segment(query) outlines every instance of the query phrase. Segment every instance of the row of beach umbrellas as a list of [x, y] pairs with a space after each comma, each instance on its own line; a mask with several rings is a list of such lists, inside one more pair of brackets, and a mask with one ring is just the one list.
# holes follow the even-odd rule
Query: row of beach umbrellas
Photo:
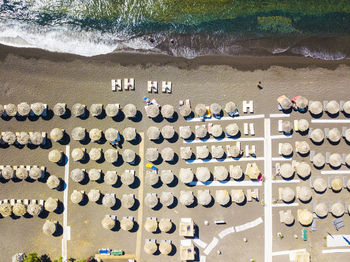
[[[113, 163], [117, 161], [119, 157], [119, 154], [118, 150], [114, 149], [107, 149], [107, 150], [103, 152], [102, 148], [91, 148], [88, 154], [90, 159], [94, 161], [98, 161], [102, 159], [102, 156], [104, 156], [105, 160], [110, 163]], [[86, 148], [74, 148], [71, 153], [72, 159], [75, 161], [80, 161], [84, 159], [86, 155]], [[125, 162], [129, 163], [133, 163], [137, 157], [136, 152], [130, 149], [125, 149], [122, 153], [122, 157]]]
[[[103, 133], [107, 141], [112, 142], [117, 140], [119, 136], [119, 132], [117, 129], [113, 128], [109, 128], [104, 132], [101, 130], [97, 128], [93, 128], [88, 133], [91, 140], [95, 142], [95, 141], [99, 141], [102, 137]], [[85, 128], [81, 127], [74, 127], [71, 133], [72, 138], [76, 141], [81, 141], [85, 139], [87, 134], [87, 132]], [[131, 127], [128, 127], [123, 130], [123, 137], [124, 137], [126, 141], [132, 141], [137, 138], [137, 134], [136, 129]], [[57, 129], [55, 132], [59, 132]], [[63, 136], [64, 135], [62, 135], [61, 140]], [[60, 135], [62, 134], [61, 132]]]
[[[240, 147], [239, 145], [227, 145], [226, 147], [227, 155], [232, 156], [230, 157], [236, 158], [241, 156], [243, 152]], [[217, 146], [213, 145], [211, 148], [211, 155], [212, 157], [217, 159], [221, 159], [225, 158], [225, 149], [222, 145]], [[206, 159], [210, 156], [210, 152], [208, 146], [204, 145], [206, 146], [197, 146], [196, 148], [196, 152], [195, 156], [199, 159]], [[194, 156], [194, 152], [193, 152], [191, 147], [181, 147], [180, 150], [180, 154], [182, 159], [188, 160], [192, 158]]]
[[279, 175], [284, 178], [287, 179], [291, 179], [296, 172], [301, 178], [307, 178], [311, 173], [311, 167], [309, 163], [303, 161], [301, 162], [295, 162], [297, 163], [293, 165], [289, 163], [284, 163], [280, 166]]
[[156, 242], [152, 241], [146, 241], [144, 245], [144, 250], [147, 254], [151, 255], [157, 252], [159, 248], [159, 252], [164, 255], [168, 255], [172, 252], [173, 248], [173, 246], [171, 242], [167, 241], [161, 241], [158, 245]]
[[318, 168], [323, 168], [326, 163], [327, 162], [330, 166], [334, 168], [338, 168], [342, 165], [345, 164], [346, 166], [350, 166], [350, 154], [342, 155], [338, 153], [333, 153], [329, 155], [329, 157], [328, 162], [324, 154], [319, 152], [314, 155], [312, 159], [313, 165]]
[[326, 191], [329, 186], [333, 191], [334, 192], [338, 192], [344, 187], [342, 186], [346, 186], [347, 189], [350, 190], [350, 178], [347, 182], [346, 185], [342, 185], [344, 184], [342, 179], [338, 177], [333, 177], [335, 178], [330, 179], [329, 184], [327, 182], [324, 178], [320, 177], [316, 177], [312, 182], [312, 186], [317, 193], [322, 193]]
[[[113, 216], [106, 215], [101, 221], [101, 224], [104, 229], [109, 230], [113, 229], [116, 225], [116, 218]], [[126, 216], [122, 218], [120, 222], [120, 228], [125, 231], [129, 231], [133, 229], [134, 225], [134, 222], [133, 217], [128, 217]]]
[[25, 117], [29, 115], [33, 115], [40, 116], [44, 114], [46, 109], [47, 109], [47, 105], [43, 103], [39, 102], [31, 104], [30, 104], [26, 102], [21, 102], [21, 103], [16, 106], [16, 105], [11, 103], [6, 105], [0, 105], [0, 116], [5, 115], [9, 116], [10, 117], [15, 117], [16, 115], [20, 116]]
[[36, 166], [32, 166], [29, 168], [23, 166], [15, 167], [15, 168], [11, 166], [8, 165], [3, 167], [0, 171], [1, 177], [5, 179], [5, 180], [9, 180], [15, 178], [15, 177], [21, 180], [23, 180], [29, 177], [30, 178], [34, 180], [36, 180], [42, 177], [44, 171], [40, 168]]
[[[128, 185], [128, 186], [133, 184], [135, 180], [135, 175], [133, 171], [134, 170], [125, 170], [122, 174], [120, 178], [119, 177], [116, 172], [117, 171], [107, 171], [104, 175], [104, 182], [109, 185], [113, 185], [116, 184], [119, 179], [120, 179], [123, 184]], [[97, 169], [90, 169], [87, 173], [85, 170], [78, 168], [71, 170], [70, 176], [73, 181], [77, 183], [79, 183], [83, 181], [86, 177], [88, 174], [89, 179], [93, 181], [96, 181], [100, 179], [102, 175], [102, 171]]]
[[[338, 128], [332, 128], [328, 130], [328, 132], [327, 137], [330, 142], [334, 143], [338, 143], [343, 135], [345, 139], [348, 142], [350, 142], [350, 130], [349, 128], [345, 130], [344, 134], [342, 134]], [[317, 129], [313, 129], [310, 134], [310, 138], [313, 142], [317, 143], [321, 143], [325, 138], [325, 134], [323, 130], [319, 128], [315, 128]]]
[[0, 137], [2, 141], [6, 144], [11, 145], [17, 143], [24, 146], [25, 145], [30, 144], [38, 146], [44, 143], [46, 137], [46, 133], [36, 131], [32, 132], [26, 132], [22, 131], [20, 132], [4, 131], [6, 132], [2, 132]]

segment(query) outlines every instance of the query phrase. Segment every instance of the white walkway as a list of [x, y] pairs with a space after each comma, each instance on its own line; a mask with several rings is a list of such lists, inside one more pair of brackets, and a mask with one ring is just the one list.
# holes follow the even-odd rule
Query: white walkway
[[235, 227], [235, 231], [238, 232], [244, 231], [257, 226], [262, 223], [263, 223], [263, 221], [261, 217], [258, 218], [250, 222]]
[[344, 237], [350, 241], [350, 235], [331, 235], [334, 237], [332, 237], [328, 235], [327, 238], [327, 247], [349, 247], [349, 243], [342, 237]]
[[331, 253], [350, 253], [350, 249], [330, 249], [328, 250], [322, 250], [323, 255], [324, 254]]
[[312, 118], [311, 123], [331, 123], [335, 124], [344, 123], [350, 123], [350, 119], [313, 119]]
[[274, 252], [272, 252], [272, 256], [278, 256], [285, 255], [289, 255], [291, 253], [298, 252], [302, 251], [300, 252], [306, 251], [306, 249], [299, 249], [295, 250], [289, 250]]

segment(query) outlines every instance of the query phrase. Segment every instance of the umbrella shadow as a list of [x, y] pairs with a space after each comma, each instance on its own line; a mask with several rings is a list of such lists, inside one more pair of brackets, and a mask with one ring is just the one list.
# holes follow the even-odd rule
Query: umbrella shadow
[[324, 164], [321, 166], [315, 166], [315, 164], [312, 165], [318, 170], [320, 170], [324, 168], [325, 164]]
[[80, 118], [82, 120], [87, 120], [85, 119], [89, 118], [90, 114], [89, 110], [86, 108], [85, 108], [84, 112], [81, 116], [77, 117]]
[[46, 109], [46, 114], [44, 114], [41, 116], [43, 120], [47, 121], [52, 119], [54, 115], [54, 114], [53, 110], [49, 109]]
[[179, 158], [177, 153], [174, 153], [174, 156], [172, 160], [168, 161], [165, 162], [169, 163], [167, 164], [174, 165], [178, 162]]
[[129, 209], [129, 210], [134, 211], [135, 211], [139, 208], [140, 204], [139, 200], [137, 199], [135, 199], [134, 205], [130, 208]]
[[[172, 248], [171, 252], [167, 255], [169, 256], [173, 256], [177, 253], [177, 249], [175, 245], [171, 244]], [[196, 261], [200, 261], [198, 260], [193, 260]]]
[[138, 145], [140, 143], [142, 139], [139, 133], [137, 133], [135, 139], [131, 141], [130, 142], [129, 140], [130, 144], [134, 145]]
[[166, 140], [170, 143], [176, 143], [178, 141], [179, 137], [178, 132], [177, 134], [176, 130], [172, 138]]
[[97, 117], [96, 115], [95, 118], [100, 120], [105, 118], [106, 117], [106, 113], [104, 108], [103, 107], [101, 114], [100, 113]]
[[88, 134], [86, 133], [88, 132], [85, 132], [85, 136], [84, 139], [80, 140], [79, 143], [83, 145], [86, 145], [90, 143], [91, 141], [91, 140]]
[[9, 121], [14, 117], [8, 116], [8, 115], [4, 113], [1, 117], [4, 121]]
[[159, 200], [156, 206], [151, 209], [155, 211], [161, 210], [160, 209], [163, 207], [162, 202], [161, 204]]
[[171, 123], [173, 123], [177, 121], [179, 116], [178, 117], [178, 113], [175, 111], [172, 117], [173, 118], [166, 118], [167, 121]]
[[116, 210], [120, 209], [121, 207], [121, 203], [120, 199], [116, 198], [116, 202], [114, 206], [111, 207], [111, 209], [115, 211]]
[[70, 142], [70, 135], [69, 137], [68, 133], [64, 132], [63, 134], [63, 138], [61, 140], [57, 141], [59, 144], [64, 145], [68, 145]]
[[157, 159], [154, 161], [149, 161], [151, 162], [155, 165], [160, 165], [163, 161], [163, 159], [160, 154], [159, 154]]
[[[245, 196], [243, 201], [240, 203], [236, 203], [236, 205], [240, 206], [244, 206], [247, 202], [247, 200], [246, 196]], [[294, 200], [293, 199], [293, 201], [294, 201]]]
[[187, 143], [191, 143], [195, 138], [195, 135], [192, 131], [191, 134], [189, 137], [189, 138], [183, 140], [186, 141]]
[[65, 119], [66, 119], [70, 118], [72, 114], [71, 115], [71, 110], [68, 108], [67, 107], [65, 113], [61, 116], [60, 117], [60, 118]]
[[65, 166], [68, 162], [68, 158], [65, 153], [62, 153], [62, 157], [56, 164], [59, 166]]
[[337, 118], [339, 116], [339, 112], [335, 113], [337, 114], [332, 114], [327, 111], [328, 112], [326, 112], [329, 117], [333, 118]]
[[135, 221], [134, 222], [133, 227], [130, 231], [129, 229], [129, 232], [133, 233], [137, 232], [139, 228], [139, 224]]
[[185, 207], [189, 208], [193, 208], [197, 206], [198, 205], [198, 201], [196, 197], [194, 195], [194, 199], [193, 203]]
[[160, 134], [158, 139], [152, 140], [150, 140], [157, 144], [161, 144], [164, 140], [164, 136], [163, 138], [162, 134]]
[[42, 219], [46, 219], [48, 217], [49, 213], [47, 210], [43, 209], [38, 216], [38, 217]]
[[101, 164], [105, 161], [105, 158], [103, 152], [101, 152], [101, 156], [97, 161], [96, 159], [96, 163]]
[[139, 187], [140, 185], [140, 180], [136, 175], [134, 181], [131, 185], [129, 185], [130, 188], [135, 189]]
[[82, 164], [86, 164], [90, 161], [90, 157], [88, 153], [86, 152], [84, 152], [84, 155], [82, 159], [76, 162], [78, 162]]
[[27, 116], [22, 116], [18, 114], [14, 117], [17, 121], [22, 122], [27, 120]]
[[158, 178], [158, 179], [157, 183], [153, 184], [152, 187], [155, 188], [159, 188], [163, 185], [163, 181], [162, 183], [161, 179]]
[[328, 141], [331, 145], [338, 145], [340, 143], [341, 139], [340, 139], [337, 141], [332, 141], [328, 139], [330, 138], [327, 139]]
[[319, 146], [323, 144], [324, 142], [324, 138], [322, 141], [318, 142], [314, 141], [311, 139], [310, 139], [313, 144]]
[[120, 188], [122, 186], [122, 182], [120, 178], [118, 176], [118, 178], [115, 184], [112, 185], [113, 188]]
[[158, 123], [162, 122], [164, 118], [163, 117], [160, 113], [156, 116], [157, 117], [151, 118], [154, 122]]
[[312, 196], [309, 200], [305, 201], [304, 201], [300, 199], [299, 200], [301, 203], [306, 204], [310, 203], [312, 200]]
[[46, 138], [45, 141], [45, 143], [40, 145], [40, 148], [43, 149], [48, 149], [52, 148], [52, 143], [51, 139]]
[[167, 208], [171, 209], [175, 208], [178, 204], [178, 200], [176, 196], [174, 196], [174, 199], [172, 204], [168, 206], [167, 207]]
[[55, 211], [54, 209], [54, 213], [58, 214], [62, 214], [65, 208], [63, 202], [62, 202], [58, 200], [57, 207]]
[[78, 204], [80, 206], [84, 206], [88, 204], [89, 200], [87, 195], [85, 194], [83, 194], [83, 198], [82, 199]]
[[142, 113], [138, 110], [137, 111], [135, 117], [129, 118], [131, 121], [136, 122], [140, 122], [141, 121], [143, 117]]
[[119, 167], [122, 165], [123, 165], [124, 161], [122, 157], [119, 155], [117, 160], [111, 164], [114, 166]]
[[172, 182], [166, 185], [169, 187], [176, 187], [178, 183], [178, 179], [176, 175], [174, 175], [174, 178]]
[[205, 208], [209, 208], [213, 206], [215, 202], [214, 197], [211, 196], [211, 201], [206, 205], [204, 205]]
[[59, 184], [57, 188], [55, 189], [58, 191], [63, 191], [67, 188], [67, 184], [66, 183], [63, 179], [59, 178], [60, 183]]
[[122, 122], [125, 118], [125, 114], [120, 110], [119, 110], [116, 116], [112, 117], [113, 121], [118, 122]]
[[314, 114], [310, 111], [309, 111], [311, 116], [314, 118], [321, 118], [323, 115], [323, 111], [320, 111], [322, 112], [318, 114]]
[[87, 173], [85, 172], [84, 171], [84, 176], [83, 180], [79, 182], [79, 184], [84, 185], [88, 184], [90, 180], [90, 179]]
[[116, 219], [114, 227], [111, 229], [111, 231], [116, 232], [120, 230], [120, 222], [117, 220]]
[[349, 114], [344, 111], [343, 110], [343, 115], [348, 118], [350, 117], [350, 114]]
[[59, 224], [57, 222], [56, 227], [56, 229], [54, 233], [53, 234], [54, 237], [58, 237], [62, 235], [63, 233], [63, 227]]

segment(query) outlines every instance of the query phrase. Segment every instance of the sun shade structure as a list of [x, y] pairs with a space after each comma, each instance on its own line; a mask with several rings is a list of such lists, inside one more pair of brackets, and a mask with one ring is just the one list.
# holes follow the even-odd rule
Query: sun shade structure
[[214, 176], [215, 180], [222, 181], [226, 180], [228, 178], [228, 174], [229, 175], [227, 170], [225, 166], [215, 166], [214, 169]]
[[150, 255], [154, 254], [158, 249], [157, 246], [157, 244], [151, 241], [147, 241], [144, 246], [144, 250], [145, 252], [146, 253]]
[[180, 191], [180, 195], [179, 199], [180, 203], [184, 205], [185, 206], [189, 206], [193, 204], [194, 202], [194, 196], [192, 191]]
[[114, 228], [115, 224], [115, 220], [111, 217], [110, 216], [106, 216], [102, 219], [101, 223], [104, 229], [108, 230], [112, 230], [110, 229]]
[[296, 150], [299, 154], [304, 155], [308, 154], [310, 152], [310, 148], [309, 144], [305, 141], [296, 141], [295, 146], [296, 146]]
[[227, 205], [230, 201], [230, 195], [227, 190], [216, 190], [216, 202], [223, 206]]
[[238, 180], [242, 178], [243, 174], [243, 172], [241, 167], [237, 165], [238, 166], [232, 166], [231, 164], [229, 171], [230, 169], [230, 175], [233, 179]]
[[322, 202], [320, 203], [318, 203], [315, 207], [315, 211], [314, 211], [318, 217], [324, 218], [325, 217], [328, 215], [328, 205], [326, 203]]
[[157, 148], [147, 148], [146, 153], [145, 155], [147, 160], [151, 162], [155, 162], [159, 157], [159, 153]]
[[232, 146], [228, 146], [228, 151], [231, 156], [231, 157], [235, 158], [239, 157], [242, 153], [242, 152], [238, 146], [236, 145], [230, 145]]
[[95, 142], [100, 140], [102, 136], [102, 132], [101, 130], [97, 128], [94, 128], [89, 131], [89, 136], [91, 140], [91, 141]]
[[304, 132], [308, 130], [309, 128], [309, 122], [305, 119], [299, 119], [298, 122], [298, 127], [299, 131]]
[[330, 155], [329, 160], [329, 164], [333, 167], [337, 168], [341, 166], [342, 164], [342, 159], [341, 155], [337, 153], [334, 153]]
[[121, 202], [123, 207], [129, 209], [133, 207], [135, 203], [135, 199], [134, 194], [123, 194], [122, 197]]
[[325, 164], [325, 160], [326, 162], [325, 156], [321, 153], [317, 153], [313, 158], [313, 162], [314, 166], [320, 168], [324, 166]]
[[167, 242], [161, 242], [159, 246], [159, 250], [161, 254], [166, 255], [170, 254], [172, 250], [172, 244], [171, 244]]
[[191, 113], [192, 111], [190, 106], [188, 105], [182, 105], [180, 108], [180, 114], [184, 117], [188, 117]]
[[175, 156], [174, 150], [173, 149], [169, 147], [164, 147], [166, 148], [162, 149], [161, 154], [163, 159], [168, 162], [173, 160]]
[[36, 180], [40, 178], [41, 176], [42, 178], [43, 172], [40, 168], [36, 166], [32, 166], [29, 171], [29, 176], [31, 179]]
[[160, 196], [160, 202], [165, 206], [171, 206], [174, 202], [174, 195], [170, 192], [162, 192]]
[[185, 184], [188, 184], [192, 182], [194, 178], [194, 175], [191, 169], [189, 168], [181, 168], [179, 172], [179, 176], [181, 181]]
[[334, 128], [330, 129], [328, 134], [328, 138], [331, 142], [335, 143], [339, 142], [341, 138], [341, 134], [338, 128]]
[[283, 132], [288, 134], [292, 132], [293, 127], [291, 122], [289, 121], [282, 121], [282, 130]]
[[19, 104], [18, 103], [17, 110], [19, 115], [22, 116], [28, 116], [31, 110], [31, 109], [29, 105], [27, 102], [23, 102]]
[[161, 113], [163, 117], [168, 119], [173, 117], [174, 113], [174, 107], [171, 105], [165, 104], [167, 105], [162, 106], [161, 111]]
[[327, 183], [325, 179], [321, 178], [316, 178], [313, 182], [313, 186], [315, 191], [319, 193], [323, 193], [327, 188]]
[[144, 227], [147, 232], [152, 233], [156, 231], [157, 231], [158, 225], [158, 224], [157, 220], [153, 219], [147, 219], [144, 225]]
[[116, 198], [114, 194], [105, 194], [102, 200], [103, 207], [104, 206], [108, 208], [112, 208], [116, 203]]
[[223, 131], [222, 127], [220, 126], [222, 125], [218, 125], [217, 124], [213, 125], [210, 129], [210, 132], [213, 137], [220, 137], [222, 135]]
[[348, 128], [347, 130], [346, 128], [345, 134], [345, 138], [347, 142], [350, 142], [350, 128]]
[[213, 158], [220, 159], [222, 159], [224, 156], [225, 152], [222, 146], [212, 146], [212, 154]]
[[124, 137], [126, 141], [131, 141], [135, 140], [137, 135], [136, 130], [137, 129], [130, 127], [128, 127], [123, 130], [123, 137]]
[[305, 186], [301, 186], [299, 190], [297, 187], [298, 195], [298, 197], [301, 201], [306, 202], [310, 201], [312, 197], [312, 192], [310, 187]]
[[162, 170], [161, 173], [161, 181], [165, 184], [171, 184], [174, 180], [174, 175], [172, 171], [170, 170]]
[[200, 125], [195, 127], [195, 131], [196, 137], [201, 139], [206, 137], [208, 133], [207, 127], [204, 125]]
[[56, 142], [62, 140], [64, 136], [64, 129], [59, 128], [55, 128], [50, 131], [50, 138], [54, 141]]
[[170, 219], [164, 218], [162, 218], [159, 223], [159, 227], [162, 232], [168, 232], [172, 229], [173, 225]]
[[1, 174], [4, 179], [8, 180], [14, 177], [14, 171], [12, 167], [10, 166], [6, 166], [1, 170]]
[[107, 104], [105, 108], [106, 114], [106, 115], [110, 117], [114, 117], [117, 116], [118, 112], [119, 114], [119, 106], [116, 104]]
[[180, 150], [181, 159], [187, 160], [192, 158], [193, 153], [191, 148], [189, 147], [181, 147]]
[[44, 206], [45, 210], [47, 210], [49, 212], [53, 212], [57, 209], [58, 205], [58, 200], [50, 197], [45, 201]]
[[180, 137], [186, 140], [190, 138], [191, 138], [192, 134], [192, 130], [191, 130], [190, 126], [180, 126], [179, 130], [180, 134]]
[[85, 149], [83, 148], [74, 148], [71, 153], [71, 155], [74, 161], [79, 161], [83, 159], [85, 154]]
[[206, 190], [198, 190], [197, 195], [198, 203], [201, 205], [205, 206], [209, 205], [212, 200], [212, 197], [209, 190], [208, 189]]
[[236, 189], [231, 190], [232, 200], [232, 201], [238, 204], [242, 204], [245, 200], [245, 196], [243, 190], [239, 189], [235, 190]]
[[175, 133], [174, 127], [169, 125], [165, 125], [161, 130], [161, 132], [162, 136], [166, 139], [172, 139], [174, 137]]
[[46, 183], [47, 185], [50, 189], [54, 189], [58, 187], [60, 183], [60, 179], [56, 176], [54, 175], [50, 175], [49, 178], [48, 178]]
[[281, 177], [286, 178], [284, 179], [288, 179], [291, 178], [294, 174], [294, 170], [291, 164], [287, 163], [285, 163], [281, 165], [280, 173]]
[[226, 102], [225, 109], [226, 113], [230, 115], [234, 114], [236, 111], [237, 107], [235, 103], [231, 101], [227, 103]]
[[100, 160], [102, 156], [102, 152], [101, 148], [91, 148], [90, 153], [89, 151], [89, 156], [91, 160], [96, 161]]
[[97, 117], [101, 115], [103, 111], [103, 105], [101, 104], [92, 104], [90, 107], [90, 112], [92, 116]]
[[313, 142], [318, 143], [322, 142], [323, 141], [325, 136], [324, 137], [324, 133], [321, 129], [317, 128], [317, 129], [312, 130], [311, 135], [310, 137]]
[[32, 144], [37, 146], [40, 145], [44, 142], [44, 137], [43, 137], [41, 132], [36, 132], [38, 131], [30, 133], [29, 132], [30, 136], [30, 141]]
[[25, 215], [27, 211], [25, 206], [21, 203], [15, 203], [12, 209], [12, 211], [14, 215], [19, 217], [24, 215], [24, 213]]
[[84, 180], [85, 176], [85, 172], [81, 169], [80, 168], [76, 168], [71, 171], [70, 176], [73, 181], [77, 183], [79, 183]]
[[306, 226], [310, 225], [312, 223], [313, 219], [313, 213], [306, 209], [298, 209], [298, 220], [301, 225]]
[[117, 129], [112, 128], [108, 128], [105, 132], [105, 137], [107, 141], [112, 142], [117, 140], [119, 134]]
[[146, 206], [152, 209], [153, 208], [157, 206], [159, 201], [156, 194], [152, 194], [148, 193], [146, 196], [144, 201]]
[[289, 110], [292, 106], [292, 102], [287, 96], [283, 95], [279, 97], [278, 97], [277, 101], [281, 106], [283, 110]]
[[17, 168], [16, 173], [17, 174], [15, 174], [17, 178], [23, 180], [27, 178], [29, 174], [28, 170], [23, 166], [21, 166]]
[[105, 183], [109, 185], [113, 185], [117, 182], [118, 178], [118, 176], [116, 172], [114, 171], [107, 171], [104, 177], [104, 179]]
[[114, 149], [107, 149], [104, 154], [105, 159], [107, 162], [112, 163], [116, 162], [118, 158], [118, 151]]
[[136, 154], [133, 150], [129, 149], [125, 149], [123, 152], [122, 156], [123, 156], [124, 161], [128, 163], [132, 163], [134, 162], [136, 158]]
[[145, 107], [145, 108], [147, 116], [149, 116], [151, 118], [155, 118], [159, 115], [160, 111], [158, 106], [154, 104], [152, 104]]
[[35, 103], [31, 105], [31, 109], [34, 115], [39, 116], [41, 116], [44, 112], [46, 108], [46, 107], [43, 103], [39, 102]]
[[291, 225], [293, 224], [295, 220], [294, 215], [290, 212], [286, 212], [284, 216], [284, 223], [287, 225]]
[[196, 154], [198, 159], [205, 159], [209, 157], [209, 150], [207, 146], [197, 146], [196, 149]]
[[331, 210], [330, 210], [333, 216], [338, 217], [344, 216], [343, 215], [345, 211], [344, 204], [340, 203], [335, 203], [331, 206]]
[[252, 180], [256, 180], [261, 172], [260, 171], [256, 163], [255, 162], [253, 163], [248, 163], [247, 166], [245, 174]]
[[300, 96], [296, 101], [296, 106], [302, 109], [306, 109], [307, 108], [309, 103], [308, 99], [302, 96]]
[[326, 106], [326, 109], [329, 114], [334, 115], [338, 113], [339, 113], [340, 107], [339, 103], [337, 101], [333, 100], [331, 101], [329, 101]]
[[122, 183], [129, 186], [133, 184], [135, 180], [135, 176], [134, 173], [129, 170], [126, 170], [122, 173], [121, 178]]
[[126, 117], [131, 118], [135, 117], [137, 113], [137, 109], [135, 105], [133, 104], [127, 104], [124, 108], [124, 110], [123, 111]]
[[308, 177], [311, 173], [311, 167], [308, 163], [304, 162], [301, 162], [296, 164], [296, 171], [298, 175], [302, 178], [304, 178]]
[[226, 126], [226, 133], [230, 136], [234, 137], [234, 136], [238, 135], [239, 131], [239, 128], [237, 124], [235, 123], [233, 123]]
[[13, 145], [16, 141], [16, 137], [15, 133], [14, 133], [10, 131], [5, 131], [3, 135], [2, 134], [2, 139], [5, 143], [9, 145]]
[[100, 199], [101, 194], [99, 190], [95, 189], [91, 189], [88, 194], [88, 197], [89, 201], [96, 202]]
[[156, 140], [160, 138], [160, 129], [154, 126], [152, 126], [148, 128], [147, 133], [147, 137], [151, 140]]
[[77, 204], [79, 204], [83, 199], [83, 193], [79, 191], [75, 190], [74, 190], [71, 195], [71, 199], [72, 203]]
[[43, 209], [43, 207], [35, 203], [36, 202], [32, 202], [28, 205], [27, 209], [27, 213], [33, 216], [39, 216]]
[[222, 110], [222, 106], [217, 103], [212, 103], [210, 106], [210, 110], [212, 114], [217, 115], [219, 115], [220, 114]]
[[123, 217], [120, 224], [122, 230], [123, 229], [125, 231], [129, 231], [134, 227], [134, 223], [131, 219], [127, 217]]
[[17, 112], [17, 106], [14, 104], [10, 104], [12, 103], [5, 105], [5, 114], [6, 112], [7, 116], [12, 117], [16, 116]]
[[16, 132], [17, 139], [16, 137], [18, 144], [23, 145], [23, 146], [28, 144], [30, 141], [30, 137], [28, 133], [26, 132], [22, 132], [24, 131], [17, 133]]
[[159, 175], [157, 173], [153, 172], [146, 172], [145, 177], [145, 182], [147, 185], [151, 185], [152, 186], [158, 183], [159, 181]]
[[79, 103], [77, 103], [72, 106], [72, 115], [75, 117], [80, 117], [84, 115], [85, 113], [86, 106]]
[[46, 220], [42, 228], [44, 234], [48, 235], [49, 236], [53, 235], [55, 233], [56, 229], [56, 223], [50, 220]]
[[72, 131], [72, 133], [71, 134], [73, 139], [77, 141], [80, 141], [84, 139], [86, 135], [86, 129], [81, 127], [75, 127]]
[[206, 106], [203, 104], [197, 104], [195, 108], [195, 111], [196, 115], [197, 115], [201, 117], [205, 115], [207, 110], [206, 111]]
[[281, 198], [284, 202], [288, 203], [294, 201], [295, 197], [295, 193], [293, 189], [289, 187], [284, 187], [283, 189], [282, 187], [281, 194]]
[[314, 115], [318, 115], [322, 113], [323, 111], [323, 106], [321, 102], [319, 101], [312, 101], [311, 103], [310, 101], [309, 107], [309, 111]]
[[92, 181], [96, 181], [100, 179], [101, 177], [101, 170], [95, 169], [90, 169], [88, 172], [89, 179]]
[[49, 161], [55, 163], [59, 162], [62, 158], [62, 152], [56, 149], [52, 150], [51, 150], [48, 155], [48, 157]]
[[208, 181], [210, 179], [211, 175], [209, 169], [206, 167], [198, 167], [196, 171], [196, 176], [199, 181], [204, 182]]
[[0, 204], [0, 213], [2, 216], [3, 217], [7, 217], [11, 215], [12, 211], [12, 206], [8, 203], [4, 203]]
[[63, 116], [66, 112], [67, 105], [64, 103], [58, 103], [53, 107], [53, 111], [56, 116]]
[[341, 190], [343, 186], [343, 181], [338, 177], [334, 178], [333, 178], [331, 182], [331, 188], [335, 191], [337, 192]]
[[293, 148], [291, 144], [289, 143], [283, 143], [281, 147], [281, 151], [282, 155], [287, 156], [291, 155], [293, 152]]

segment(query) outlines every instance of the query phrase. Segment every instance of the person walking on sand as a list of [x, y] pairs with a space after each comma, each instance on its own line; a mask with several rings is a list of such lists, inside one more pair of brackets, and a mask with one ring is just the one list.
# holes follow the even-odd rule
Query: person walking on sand
[[259, 81], [257, 82], [257, 86], [259, 89], [263, 89], [263, 87], [261, 85], [261, 81]]

